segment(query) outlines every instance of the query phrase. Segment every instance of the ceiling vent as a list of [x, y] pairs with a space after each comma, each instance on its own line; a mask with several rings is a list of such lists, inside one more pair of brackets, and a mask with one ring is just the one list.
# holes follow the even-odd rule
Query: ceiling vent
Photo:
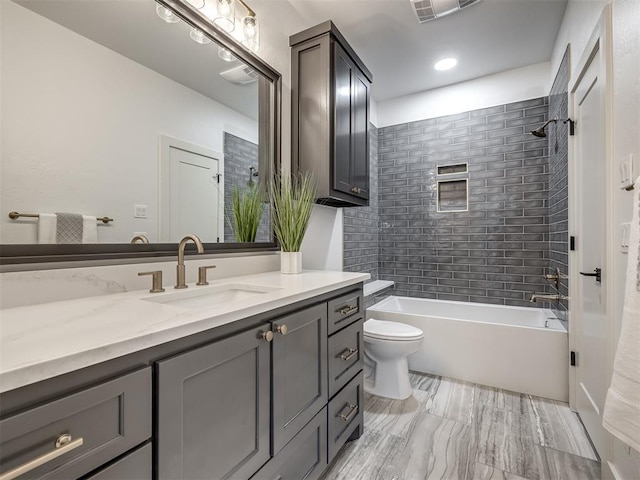
[[424, 23], [450, 14], [480, 2], [480, 0], [410, 0], [419, 23]]
[[248, 66], [244, 65], [240, 65], [238, 66], [222, 72], [220, 74], [224, 79], [231, 83], [238, 85], [246, 85], [255, 82], [258, 78], [258, 74], [255, 70]]

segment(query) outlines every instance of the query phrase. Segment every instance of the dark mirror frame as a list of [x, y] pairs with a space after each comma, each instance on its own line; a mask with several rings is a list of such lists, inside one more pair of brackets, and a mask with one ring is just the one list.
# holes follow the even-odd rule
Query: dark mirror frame
[[[232, 52], [234, 56], [249, 65], [262, 75], [259, 85], [259, 124], [269, 126], [259, 131], [259, 147], [260, 171], [278, 172], [280, 168], [281, 150], [281, 75], [265, 62], [226, 33], [214, 27], [205, 15], [187, 4], [185, 0], [155, 0], [170, 9], [185, 22], [201, 30], [214, 41]], [[151, 243], [149, 244], [76, 244], [72, 245], [8, 244], [0, 245], [0, 265], [80, 261], [93, 261], [129, 258], [133, 259], [150, 258], [177, 255], [177, 243]], [[205, 253], [241, 253], [280, 250], [274, 238], [273, 242], [247, 243], [204, 243]], [[264, 89], [268, 94], [261, 94]]]

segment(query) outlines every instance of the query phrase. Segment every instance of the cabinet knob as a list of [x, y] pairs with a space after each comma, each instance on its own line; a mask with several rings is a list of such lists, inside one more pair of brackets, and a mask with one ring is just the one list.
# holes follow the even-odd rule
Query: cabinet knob
[[277, 325], [275, 326], [276, 332], [281, 334], [282, 335], [286, 335], [288, 331], [288, 328], [286, 324], [282, 324], [284, 325]]
[[260, 331], [259, 337], [267, 342], [271, 342], [273, 340], [274, 336], [274, 335], [272, 331], [268, 330], [269, 331]]
[[361, 189], [358, 187], [352, 187], [351, 191], [354, 193], [359, 194], [361, 193]]

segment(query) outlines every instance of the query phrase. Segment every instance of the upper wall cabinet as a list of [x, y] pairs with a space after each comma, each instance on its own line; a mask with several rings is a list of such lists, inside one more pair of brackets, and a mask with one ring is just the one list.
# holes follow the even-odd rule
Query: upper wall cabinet
[[332, 22], [328, 21], [290, 37], [290, 45], [292, 49], [292, 167], [294, 171], [312, 171], [318, 186], [318, 203], [340, 207], [369, 205], [369, 140], [370, 90], [372, 75]]

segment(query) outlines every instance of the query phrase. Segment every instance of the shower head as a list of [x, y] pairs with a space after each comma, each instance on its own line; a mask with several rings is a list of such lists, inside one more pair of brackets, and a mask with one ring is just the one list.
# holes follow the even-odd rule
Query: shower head
[[554, 119], [549, 120], [540, 127], [537, 129], [530, 131], [530, 134], [540, 138], [546, 138], [547, 136], [545, 130], [546, 126], [550, 123], [555, 123], [559, 120], [556, 118], [552, 118]]
[[256, 167], [250, 165], [249, 169], [250, 173], [249, 174], [249, 179], [247, 182], [247, 186], [249, 187], [253, 187], [255, 183], [253, 179], [253, 177], [258, 177], [259, 173]]

